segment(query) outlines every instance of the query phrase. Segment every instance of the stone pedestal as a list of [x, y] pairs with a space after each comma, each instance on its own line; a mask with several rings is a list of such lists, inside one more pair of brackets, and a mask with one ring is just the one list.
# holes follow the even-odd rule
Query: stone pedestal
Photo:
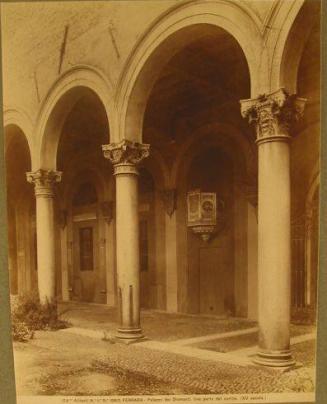
[[291, 281], [290, 190], [290, 156], [289, 143], [292, 125], [303, 113], [305, 100], [287, 94], [285, 90], [281, 89], [267, 96], [263, 96], [254, 100], [242, 100], [242, 115], [249, 118], [250, 122], [255, 124], [257, 138], [259, 166], [258, 171], [258, 308], [259, 330], [259, 350], [255, 362], [259, 364], [274, 367], [288, 367], [295, 364], [290, 349], [290, 315]]
[[54, 194], [53, 189], [55, 183], [60, 181], [62, 173], [53, 171], [45, 170], [41, 170], [27, 173], [27, 181], [35, 184], [36, 208], [36, 220], [37, 242], [37, 257], [38, 279], [38, 286], [40, 301], [43, 304], [50, 302], [55, 298], [55, 246], [54, 225], [53, 202]]
[[140, 323], [140, 279], [139, 256], [139, 229], [138, 206], [138, 173], [137, 166], [139, 162], [149, 154], [149, 146], [131, 142], [124, 140], [122, 142], [103, 146], [104, 155], [114, 164], [114, 174], [116, 178], [116, 239], [118, 303], [119, 307], [120, 323], [117, 334], [117, 338], [123, 342], [130, 343], [144, 338]]

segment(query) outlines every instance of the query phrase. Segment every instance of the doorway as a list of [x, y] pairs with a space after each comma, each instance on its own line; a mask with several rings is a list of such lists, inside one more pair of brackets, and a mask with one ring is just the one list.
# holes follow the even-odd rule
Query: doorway
[[194, 157], [190, 165], [187, 177], [187, 191], [198, 189], [202, 192], [215, 192], [217, 200], [217, 217], [221, 224], [217, 224], [215, 232], [207, 242], [203, 240], [188, 227], [187, 234], [188, 262], [188, 305], [190, 313], [196, 313], [216, 315], [234, 314], [234, 276], [233, 211], [233, 169], [232, 162], [228, 155], [218, 148], [213, 148], [204, 150]]
[[93, 302], [95, 297], [96, 278], [97, 266], [97, 256], [96, 252], [97, 238], [97, 225], [96, 220], [87, 220], [89, 221], [74, 222], [74, 265], [75, 285], [75, 289], [81, 301], [89, 302]]
[[98, 266], [98, 229], [97, 206], [97, 195], [93, 184], [88, 182], [80, 185], [73, 199], [73, 213], [72, 217], [73, 221], [73, 294], [75, 299], [85, 302], [95, 302], [96, 298], [96, 290], [98, 274], [99, 270]]

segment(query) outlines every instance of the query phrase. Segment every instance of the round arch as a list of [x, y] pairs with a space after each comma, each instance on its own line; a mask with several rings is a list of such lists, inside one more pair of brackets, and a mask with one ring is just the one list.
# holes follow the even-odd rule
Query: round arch
[[69, 197], [68, 201], [73, 204], [74, 197], [79, 190], [81, 185], [85, 183], [93, 184], [96, 194], [97, 201], [103, 200], [104, 191], [103, 186], [103, 181], [97, 170], [87, 167], [89, 168], [83, 168], [76, 173], [74, 177], [74, 184], [69, 191]]
[[260, 21], [249, 8], [244, 5], [224, 0], [207, 3], [190, 2], [176, 7], [170, 10], [153, 24], [135, 48], [120, 79], [117, 97], [117, 107], [120, 113], [118, 129], [119, 137], [142, 142], [142, 130], [143, 118], [147, 99], [163, 63], [180, 50], [192, 40], [203, 35], [205, 30], [219, 29], [229, 34], [238, 44], [245, 57], [248, 67], [252, 94], [256, 94], [263, 85], [263, 78], [260, 72], [265, 70], [263, 66], [267, 65], [265, 52], [259, 53], [262, 55], [258, 61], [258, 49], [262, 48], [261, 43], [262, 39], [259, 27]]
[[[69, 174], [65, 178], [63, 195], [62, 202], [63, 205], [65, 200], [69, 204], [71, 203], [73, 196], [82, 182], [92, 182], [96, 189], [97, 196], [99, 201], [105, 200], [106, 196], [106, 182], [101, 173], [101, 170], [94, 166], [91, 161], [84, 160], [82, 165], [80, 165], [78, 170], [66, 170]], [[81, 161], [77, 158], [72, 161], [72, 167], [75, 161]]]
[[[24, 112], [18, 109], [13, 108], [9, 108], [4, 110], [4, 127], [5, 131], [10, 126], [17, 127], [24, 136], [28, 146], [31, 163], [33, 166], [34, 156], [34, 143], [32, 133], [33, 135], [33, 125], [32, 121], [28, 115]], [[9, 147], [12, 139], [7, 138], [5, 142], [5, 155]]]
[[4, 129], [5, 143], [6, 184], [7, 191], [7, 195], [11, 200], [11, 204], [17, 205], [20, 196], [25, 197], [33, 195], [32, 189], [26, 180], [26, 172], [31, 171], [32, 161], [31, 137], [24, 130], [32, 129], [25, 125], [31, 122], [28, 122], [19, 121], [20, 114], [13, 113], [10, 118], [7, 114], [5, 121]]
[[65, 120], [77, 100], [84, 94], [91, 91], [95, 94], [104, 107], [108, 121], [108, 128], [110, 128], [109, 111], [113, 110], [112, 106], [113, 100], [110, 98], [113, 93], [112, 87], [106, 77], [98, 70], [90, 66], [78, 65], [67, 71], [53, 84], [43, 102], [37, 118], [36, 131], [36, 158], [34, 164], [34, 169], [41, 167], [44, 169], [56, 169], [56, 156], [61, 130]]
[[[241, 159], [243, 165], [244, 171], [240, 170], [244, 176], [253, 176], [256, 178], [256, 166], [255, 143], [252, 149], [250, 143], [244, 139], [244, 134], [240, 133], [235, 127], [216, 123], [212, 123], [201, 127], [193, 134], [180, 150], [173, 166], [172, 170], [171, 181], [174, 186], [177, 186], [179, 180], [183, 174], [183, 168], [189, 165], [195, 153], [199, 151], [198, 145], [204, 146], [202, 148], [207, 148], [209, 144], [221, 145], [224, 150], [227, 146], [229, 152], [233, 147], [233, 153], [236, 153], [235, 159]], [[215, 134], [214, 138], [210, 139], [210, 144], [208, 141], [208, 135]], [[185, 155], [189, 155], [186, 162], [185, 159]], [[218, 133], [222, 135], [220, 137], [215, 135]], [[227, 140], [229, 144], [225, 144]]]
[[320, 2], [307, 0], [297, 0], [293, 3], [285, 2], [281, 6], [275, 20], [280, 21], [281, 28], [273, 48], [272, 60], [273, 60], [270, 76], [270, 90], [273, 91], [281, 87], [285, 88], [291, 93], [297, 93], [297, 87], [298, 69], [305, 45], [313, 26], [320, 14]]
[[161, 188], [170, 188], [170, 173], [166, 163], [159, 151], [151, 147], [151, 152], [149, 157], [142, 162], [142, 166], [144, 166], [153, 176], [155, 181], [156, 187]]

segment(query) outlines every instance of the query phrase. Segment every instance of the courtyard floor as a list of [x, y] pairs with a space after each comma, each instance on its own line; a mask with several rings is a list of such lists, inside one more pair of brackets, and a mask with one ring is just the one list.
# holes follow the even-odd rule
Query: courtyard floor
[[292, 337], [291, 341], [294, 356], [299, 365], [285, 373], [253, 365], [251, 358], [256, 353], [257, 330], [256, 323], [242, 319], [170, 314], [161, 312], [146, 310], [142, 312], [142, 326], [148, 340], [135, 344], [127, 345], [114, 342], [113, 337], [116, 327], [116, 310], [100, 305], [71, 303], [60, 306], [61, 317], [70, 323], [70, 328], [53, 332], [37, 332], [33, 340], [26, 343], [15, 343], [14, 348], [17, 390], [18, 395], [128, 395], [149, 394], [153, 395], [176, 394], [216, 394], [296, 392], [314, 392], [315, 340], [315, 326], [291, 326]]

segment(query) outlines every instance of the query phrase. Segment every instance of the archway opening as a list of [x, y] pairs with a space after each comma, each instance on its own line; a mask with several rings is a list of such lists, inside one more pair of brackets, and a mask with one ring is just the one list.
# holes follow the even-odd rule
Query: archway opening
[[80, 301], [92, 302], [95, 298], [96, 274], [98, 270], [98, 253], [97, 249], [98, 237], [97, 214], [97, 205], [98, 199], [96, 190], [93, 183], [87, 180], [81, 181], [73, 195], [72, 204], [72, 220], [73, 224], [72, 228], [73, 236], [73, 264], [72, 290], [74, 298]]
[[[73, 300], [102, 303], [107, 303], [107, 281], [108, 255], [105, 248], [106, 244], [114, 242], [109, 237], [108, 227], [111, 222], [110, 204], [114, 198], [112, 194], [112, 169], [109, 163], [103, 156], [101, 146], [109, 142], [109, 126], [105, 109], [99, 98], [92, 90], [84, 88], [74, 88], [74, 105], [69, 105], [68, 112], [59, 125], [60, 129], [56, 158], [56, 168], [62, 172], [62, 181], [58, 186], [56, 205], [57, 217], [64, 217], [63, 223], [56, 227], [57, 236], [57, 258], [60, 263], [57, 279], [60, 294], [67, 300]], [[58, 102], [64, 104], [73, 96], [69, 94]], [[114, 269], [111, 264], [110, 269], [113, 273]], [[56, 108], [63, 109], [62, 105]]]
[[[303, 118], [294, 129], [294, 135], [291, 145], [291, 180], [292, 204], [291, 208], [292, 224], [292, 317], [294, 322], [314, 322], [316, 318], [317, 277], [318, 265], [317, 255], [318, 251], [318, 212], [319, 190], [313, 198], [312, 184], [313, 178], [318, 176], [320, 169], [319, 165], [320, 155], [320, 38], [319, 2], [306, 1], [295, 22], [290, 36], [302, 33], [302, 52], [298, 61], [296, 81], [298, 95], [307, 100]], [[311, 9], [311, 14], [305, 14], [305, 10]], [[300, 29], [298, 20], [303, 21]]]
[[[239, 112], [239, 100], [250, 96], [250, 81], [247, 63], [244, 55], [239, 45], [233, 37], [225, 31], [216, 27], [203, 25], [201, 38], [189, 40], [185, 46], [169, 60], [161, 65], [160, 71], [148, 98], [144, 116], [143, 130], [144, 141], [154, 145], [158, 144], [163, 152], [170, 148], [175, 144], [181, 144], [200, 126], [209, 122], [231, 123], [236, 126], [245, 127]], [[166, 153], [171, 154], [169, 149]]]
[[[142, 130], [145, 117], [145, 109], [150, 105], [149, 98], [156, 84], [160, 95], [159, 81], [164, 88], [170, 82], [170, 87], [174, 89], [174, 79], [168, 66], [174, 68], [174, 59], [181, 68], [180, 59], [184, 59], [184, 65], [181, 69], [179, 76], [185, 80], [192, 81], [191, 76], [194, 72], [204, 87], [205, 92], [210, 85], [205, 71], [211, 68], [211, 72], [215, 71], [210, 80], [212, 85], [215, 77], [219, 77], [222, 71], [230, 62], [229, 72], [220, 83], [220, 88], [224, 80], [227, 86], [227, 91], [233, 93], [232, 83], [240, 82], [245, 76], [247, 81], [246, 85], [245, 98], [250, 98], [250, 77], [248, 63], [242, 48], [234, 37], [228, 32], [213, 23], [194, 23], [179, 29], [165, 39], [152, 51], [135, 79], [131, 93], [127, 101], [123, 101], [125, 108], [122, 116], [126, 118], [121, 124], [121, 129], [125, 137], [132, 140], [142, 140]], [[242, 64], [242, 75], [235, 74], [239, 60]], [[165, 77], [172, 80], [161, 81]], [[218, 90], [217, 86], [212, 89]], [[197, 91], [193, 94], [198, 95]]]
[[6, 169], [7, 199], [8, 229], [8, 242], [9, 252], [8, 257], [10, 281], [10, 292], [13, 294], [23, 294], [37, 288], [36, 263], [36, 241], [35, 218], [35, 201], [33, 190], [26, 180], [26, 172], [31, 171], [31, 159], [29, 147], [25, 135], [19, 127], [15, 125], [8, 125], [5, 129], [5, 147], [6, 153], [5, 157]]
[[[177, 173], [169, 185], [173, 209], [168, 213], [162, 210], [167, 220], [166, 227], [176, 239], [177, 253], [166, 251], [167, 262], [171, 262], [171, 256], [176, 255], [174, 266], [170, 263], [166, 274], [172, 282], [177, 282], [178, 286], [166, 285], [167, 299], [177, 299], [177, 311], [212, 314], [228, 313], [243, 315], [247, 315], [247, 267], [245, 247], [241, 253], [242, 258], [238, 259], [237, 280], [234, 279], [235, 250], [233, 244], [235, 230], [234, 217], [241, 211], [247, 215], [244, 205], [237, 204], [234, 210], [234, 177], [230, 178], [235, 162], [239, 158], [238, 164], [244, 168], [243, 174], [246, 178], [248, 167], [244, 167], [245, 156], [240, 153], [242, 142], [252, 149], [254, 143], [248, 126], [240, 114], [239, 99], [250, 98], [250, 79], [247, 61], [239, 44], [229, 33], [218, 27], [205, 24], [198, 24], [175, 34], [176, 43], [171, 38], [170, 43], [176, 45], [166, 60], [167, 46], [155, 50], [152, 57], [158, 61], [155, 80], [152, 75], [142, 88], [147, 84], [149, 88], [144, 109], [143, 130], [143, 142], [151, 144], [151, 149], [161, 155], [169, 171], [173, 172], [176, 167], [180, 167], [184, 174]], [[228, 186], [219, 183], [223, 180], [220, 173], [224, 164], [229, 167], [223, 170], [226, 181], [230, 180], [232, 190], [228, 198], [230, 221], [228, 246], [231, 266], [228, 281], [230, 288], [222, 301], [206, 305], [200, 297], [200, 283], [216, 285], [215, 277], [220, 271], [207, 275], [207, 280], [200, 280], [199, 261], [198, 254], [208, 251], [197, 244], [198, 240], [187, 232], [186, 213], [186, 201], [188, 188], [198, 181], [200, 187], [204, 190], [214, 184], [212, 192], [221, 193], [221, 186], [226, 192], [226, 200]], [[219, 266], [220, 253], [219, 237], [212, 242], [214, 252], [201, 260], [208, 260], [205, 266], [212, 268], [211, 261]], [[193, 161], [197, 168], [185, 169], [186, 159], [189, 164], [191, 144], [205, 154]], [[227, 147], [230, 160], [234, 163], [230, 167], [220, 153]], [[203, 150], [208, 139], [216, 150], [212, 156], [209, 150]], [[246, 292], [239, 292], [235, 302], [234, 284], [239, 291], [241, 282]], [[242, 137], [239, 141], [235, 138], [235, 133], [240, 133]], [[242, 223], [242, 238], [246, 225]], [[209, 294], [203, 289], [202, 296]], [[171, 290], [179, 296], [172, 296]], [[167, 307], [174, 305], [167, 301]], [[225, 128], [220, 132], [216, 127]], [[164, 261], [165, 255], [158, 258]], [[202, 132], [208, 135], [199, 136]]]
[[[79, 93], [74, 104], [67, 115], [62, 125], [56, 158], [57, 158], [57, 168], [64, 171], [66, 166], [77, 156], [83, 155], [84, 159], [94, 158], [94, 161], [102, 161], [103, 157], [101, 147], [102, 144], [108, 143], [109, 139], [109, 127], [106, 113], [103, 105], [95, 93], [88, 89], [83, 88], [71, 90]], [[65, 103], [65, 100], [61, 100], [61, 103]]]
[[[299, 78], [303, 75], [300, 71], [300, 64], [303, 64], [303, 56], [305, 52], [308, 57], [305, 63], [320, 63], [318, 54], [320, 51], [320, 30], [321, 2], [313, 0], [305, 0], [300, 9], [291, 27], [285, 44], [283, 44], [282, 58], [280, 66], [280, 80], [279, 85], [285, 88], [292, 93], [297, 93], [301, 96], [298, 85], [299, 83]], [[319, 82], [319, 75], [316, 80]], [[298, 46], [293, 46], [295, 42]]]

